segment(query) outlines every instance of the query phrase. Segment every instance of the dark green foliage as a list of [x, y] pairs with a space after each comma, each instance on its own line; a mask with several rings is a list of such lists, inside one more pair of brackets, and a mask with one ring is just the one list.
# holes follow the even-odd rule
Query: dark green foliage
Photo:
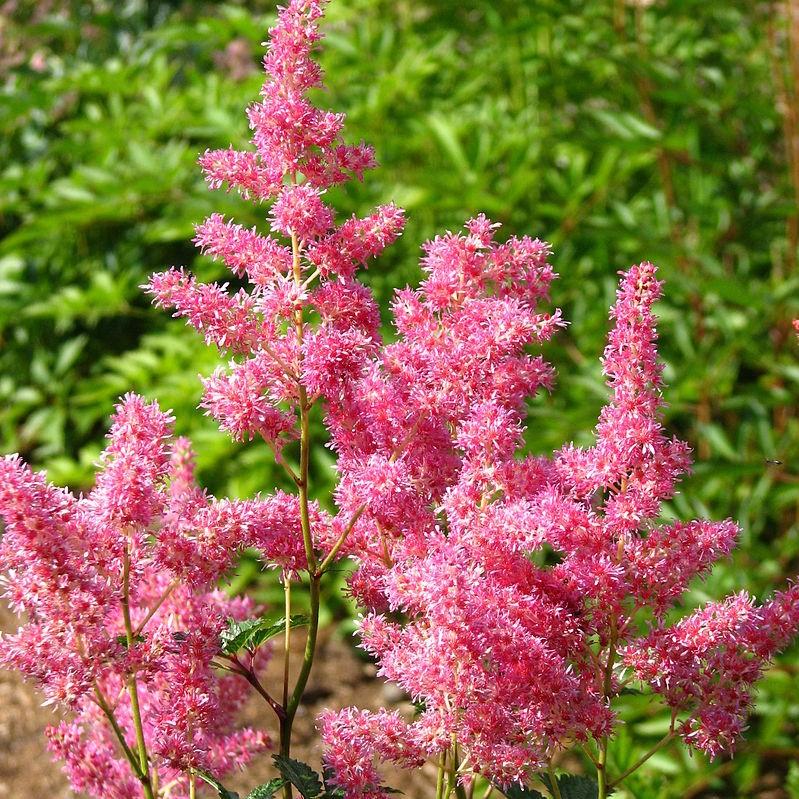
[[[116, 639], [117, 643], [126, 648], [128, 648], [128, 640], [126, 635], [119, 635]], [[136, 635], [133, 639], [134, 646], [137, 643], [141, 643], [145, 641], [144, 635]]]
[[323, 782], [328, 799], [345, 799], [345, 792], [343, 788], [334, 787], [332, 783], [332, 773], [330, 769], [325, 766], [323, 769]]
[[[558, 790], [562, 799], [597, 799], [598, 795], [598, 785], [595, 780], [584, 776], [564, 774], [556, 777]], [[548, 775], [543, 775], [542, 779], [547, 787], [552, 792], [552, 782]]]
[[[253, 653], [261, 645], [272, 638], [282, 633], [285, 629], [285, 619], [274, 621], [263, 619], [249, 619], [242, 621], [228, 619], [228, 627], [220, 634], [220, 647], [222, 654], [233, 655], [245, 648]], [[308, 617], [300, 614], [290, 616], [288, 625], [292, 628], [307, 625], [309, 621]]]
[[296, 787], [303, 799], [322, 799], [324, 789], [318, 774], [306, 764], [296, 760], [279, 755], [274, 755], [273, 760], [282, 777]]
[[509, 799], [546, 799], [539, 791], [531, 788], [519, 786], [515, 784], [505, 789], [499, 789]]
[[[584, 776], [564, 774], [556, 778], [558, 790], [562, 799], [596, 799], [598, 795], [598, 786], [595, 780]], [[505, 789], [501, 789], [503, 794], [509, 799], [546, 799], [540, 792], [532, 788], [513, 785]], [[551, 796], [557, 796], [553, 788], [552, 781], [548, 774], [541, 774], [541, 779]]]
[[216, 778], [209, 774], [201, 771], [196, 771], [195, 774], [210, 786], [217, 792], [218, 799], [240, 799], [239, 793], [228, 791]]
[[287, 782], [282, 778], [275, 778], [266, 783], [259, 786], [249, 793], [246, 799], [269, 799], [275, 795]]
[[[303, 762], [277, 754], [272, 756], [276, 767], [284, 780], [290, 783], [297, 789], [303, 799], [343, 799], [344, 791], [331, 785], [329, 775], [326, 770], [323, 778], [309, 766]], [[374, 787], [375, 792], [380, 791], [391, 794], [400, 794], [401, 792], [384, 786]]]

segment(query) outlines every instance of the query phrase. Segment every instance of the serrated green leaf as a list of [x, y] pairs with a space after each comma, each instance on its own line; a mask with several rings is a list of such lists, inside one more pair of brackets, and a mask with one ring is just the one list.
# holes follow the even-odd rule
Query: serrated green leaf
[[512, 784], [509, 788], [503, 789], [496, 786], [508, 799], [546, 799], [541, 793], [534, 789]]
[[202, 771], [196, 771], [195, 774], [210, 786], [216, 790], [219, 799], [241, 799], [238, 793], [229, 791], [212, 775]]
[[337, 787], [332, 784], [333, 778], [333, 773], [327, 766], [323, 766], [323, 783], [325, 791], [324, 799], [344, 799], [345, 793], [344, 789]]
[[[557, 777], [557, 784], [561, 799], [597, 799], [598, 795], [598, 785], [596, 781], [586, 776], [565, 774]], [[548, 774], [542, 774], [541, 778], [548, 790], [553, 793], [552, 782]]]
[[584, 776], [572, 775], [562, 775], [557, 778], [558, 786], [562, 799], [597, 799], [598, 795], [598, 786], [597, 782], [590, 778]]
[[320, 776], [305, 763], [278, 754], [273, 756], [274, 762], [282, 777], [296, 787], [304, 799], [317, 799], [322, 796], [323, 789]]
[[279, 790], [285, 786], [286, 782], [283, 778], [278, 777], [273, 779], [268, 782], [256, 787], [247, 795], [246, 799], [271, 799], [277, 792]]
[[333, 773], [327, 766], [323, 766], [323, 783], [325, 790], [325, 799], [344, 799], [345, 795], [344, 789], [337, 787], [332, 784], [333, 778]]
[[[228, 627], [220, 634], [220, 648], [223, 654], [232, 655], [244, 649], [254, 650], [264, 643], [282, 632], [285, 628], [285, 620], [272, 621], [265, 619], [250, 619], [239, 622], [229, 618]], [[308, 624], [309, 620], [307, 616], [298, 614], [290, 617], [290, 627], [294, 628]]]

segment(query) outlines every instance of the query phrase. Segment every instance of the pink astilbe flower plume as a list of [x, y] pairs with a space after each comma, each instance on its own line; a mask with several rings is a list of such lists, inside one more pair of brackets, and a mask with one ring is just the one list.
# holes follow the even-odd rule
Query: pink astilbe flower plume
[[[792, 638], [799, 624], [794, 587], [760, 608], [743, 596], [710, 606], [669, 629], [661, 621], [694, 578], [702, 576], [733, 547], [738, 528], [731, 520], [658, 523], [661, 508], [690, 464], [688, 446], [664, 433], [660, 416], [662, 386], [653, 305], [661, 293], [654, 266], [645, 262], [623, 273], [603, 365], [612, 397], [600, 414], [595, 446], [585, 450], [568, 445], [551, 458], [516, 458], [522, 442], [522, 403], [530, 391], [550, 383], [548, 371], [522, 349], [528, 342], [546, 338], [560, 322], [535, 310], [530, 303], [545, 295], [552, 272], [546, 263], [547, 245], [529, 241], [492, 245], [495, 227], [481, 218], [469, 224], [469, 236], [440, 238], [427, 249], [425, 292], [400, 292], [394, 308], [401, 339], [383, 350], [384, 376], [368, 373], [360, 388], [372, 401], [385, 397], [392, 405], [361, 432], [353, 422], [333, 431], [342, 475], [338, 504], [351, 509], [364, 505], [350, 543], [361, 566], [353, 579], [353, 593], [373, 609], [361, 622], [360, 637], [385, 678], [396, 683], [426, 709], [402, 733], [417, 757], [458, 756], [467, 766], [460, 779], [479, 772], [502, 786], [528, 779], [576, 741], [607, 741], [616, 723], [611, 703], [620, 689], [620, 669], [627, 666], [674, 710], [675, 734], [712, 755], [731, 747], [743, 728], [751, 687], [769, 658]], [[348, 799], [382, 796], [374, 758], [409, 764], [382, 742], [381, 718], [346, 710], [320, 719], [329, 765]], [[391, 477], [373, 463], [375, 447], [389, 451], [399, 434], [378, 435], [381, 427], [405, 429], [414, 418], [441, 425], [436, 443], [411, 441], [399, 459], [405, 470]], [[638, 639], [638, 613], [654, 613], [655, 627]], [[558, 555], [548, 566], [545, 546]], [[379, 532], [383, 548], [371, 543]]]
[[744, 728], [751, 702], [752, 688], [770, 659], [790, 642], [799, 627], [799, 589], [794, 586], [760, 607], [755, 606], [751, 598], [743, 593], [701, 608], [671, 627], [659, 627], [642, 640], [634, 642], [625, 652], [625, 663], [634, 669], [639, 679], [650, 685], [681, 718], [679, 730], [685, 741], [714, 757], [722, 751], [731, 751]]
[[[402, 210], [389, 203], [363, 218], [353, 217], [336, 226], [333, 209], [325, 202], [325, 188], [353, 177], [376, 165], [370, 147], [345, 144], [342, 138], [344, 115], [317, 108], [308, 98], [308, 91], [321, 85], [322, 73], [311, 54], [321, 36], [317, 28], [325, 3], [314, 0], [293, 0], [280, 10], [264, 62], [267, 77], [261, 91], [262, 99], [248, 108], [254, 152], [224, 150], [205, 153], [199, 160], [211, 187], [231, 186], [255, 202], [272, 201], [270, 215], [272, 231], [283, 240], [245, 228], [214, 213], [197, 227], [196, 243], [204, 253], [224, 262], [238, 278], [248, 277], [251, 289], [230, 294], [226, 285], [204, 285], [176, 268], [153, 276], [147, 288], [157, 305], [168, 307], [203, 334], [205, 341], [240, 358], [205, 380], [204, 408], [237, 440], [262, 437], [278, 450], [292, 437], [301, 384], [312, 397], [337, 400], [346, 382], [360, 377], [379, 337], [379, 316], [369, 293], [349, 286], [357, 270], [400, 236], [405, 222]], [[298, 341], [293, 323], [304, 311], [319, 313], [318, 329]], [[346, 313], [330, 314], [330, 304], [346, 300]], [[317, 275], [319, 279], [311, 291], [306, 285]], [[294, 383], [295, 391], [286, 391], [285, 382]]]
[[[745, 594], [727, 597], [667, 624], [686, 589], [731, 551], [739, 530], [732, 520], [663, 521], [663, 508], [690, 467], [690, 448], [665, 432], [654, 305], [662, 293], [654, 265], [644, 262], [622, 273], [602, 364], [609, 394], [589, 448], [566, 444], [549, 456], [524, 454], [528, 399], [554, 385], [554, 372], [539, 351], [565, 323], [548, 301], [554, 275], [549, 244], [535, 238], [500, 235], [500, 226], [481, 215], [423, 245], [421, 285], [397, 291], [391, 307], [395, 336], [384, 343], [378, 306], [357, 275], [404, 231], [404, 211], [388, 202], [361, 216], [338, 220], [328, 190], [376, 166], [372, 148], [344, 139], [345, 115], [316, 106], [310, 98], [324, 83], [314, 56], [325, 1], [289, 0], [270, 32], [260, 99], [248, 108], [251, 149], [205, 151], [199, 162], [210, 188], [236, 191], [263, 210], [263, 229], [247, 228], [215, 212], [196, 227], [195, 243], [203, 254], [229, 269], [236, 283], [206, 283], [176, 267], [152, 276], [147, 288], [156, 305], [173, 310], [229, 361], [204, 379], [200, 406], [237, 442], [259, 438], [269, 446], [293, 489], [241, 499], [217, 499], [198, 486], [190, 442], [172, 436], [172, 419], [154, 404], [128, 394], [117, 408], [94, 488], [81, 498], [53, 486], [13, 456], [0, 460], [0, 571], [5, 598], [25, 620], [17, 633], [0, 638], [0, 665], [15, 667], [72, 715], [48, 731], [50, 749], [64, 761], [74, 789], [104, 799], [183, 799], [196, 793], [195, 777], [219, 778], [270, 744], [264, 732], [237, 728], [235, 717], [250, 683], [278, 716], [281, 754], [287, 755], [316, 650], [324, 577], [342, 556], [353, 560], [347, 588], [362, 610], [357, 634], [382, 677], [396, 684], [418, 707], [414, 713], [345, 709], [321, 714], [326, 788], [347, 799], [384, 799], [381, 762], [413, 770], [431, 761], [439, 766], [438, 796], [461, 795], [482, 776], [504, 792], [549, 771], [562, 753], [580, 745], [597, 768], [601, 799], [627, 774], [608, 775], [608, 749], [618, 722], [614, 701], [631, 680], [671, 710], [671, 728], [659, 747], [678, 737], [712, 756], [733, 748], [744, 727], [755, 680], [799, 628], [799, 589], [793, 585], [759, 606]], [[308, 590], [309, 617], [275, 625], [252, 617], [254, 604], [214, 590], [243, 547], [259, 550], [264, 566], [279, 570], [290, 616], [293, 590]], [[220, 651], [221, 632], [228, 637], [283, 634], [284, 675], [280, 702], [257, 679], [270, 647]], [[314, 502], [319, 418], [338, 478], [327, 504]], [[304, 654], [292, 664], [291, 628], [307, 621]], [[304, 766], [276, 757], [278, 770], [316, 786]], [[251, 795], [274, 795], [275, 781]]]
[[[278, 716], [284, 754], [313, 663], [323, 577], [340, 557], [353, 559], [348, 591], [362, 608], [359, 637], [383, 677], [399, 685], [420, 707], [415, 716], [348, 709], [320, 716], [328, 783], [349, 799], [382, 797], [380, 761], [413, 770], [431, 759], [450, 770], [448, 795], [482, 775], [502, 789], [526, 782], [576, 743], [600, 754], [601, 799], [607, 795], [607, 748], [617, 723], [614, 702], [626, 680], [636, 679], [672, 710], [671, 734], [711, 754], [731, 749], [744, 724], [753, 682], [799, 626], [795, 586], [759, 606], [743, 594], [710, 604], [670, 626], [665, 621], [688, 587], [732, 549], [739, 529], [732, 520], [662, 522], [662, 510], [690, 465], [690, 447], [665, 432], [654, 306], [662, 290], [652, 263], [640, 263], [622, 274], [602, 364], [610, 397], [599, 415], [593, 447], [566, 445], [550, 455], [524, 455], [527, 400], [554, 385], [554, 372], [538, 351], [566, 323], [549, 303], [551, 247], [537, 238], [500, 236], [499, 225], [480, 215], [423, 245], [421, 286], [397, 291], [391, 307], [395, 337], [383, 342], [378, 305], [357, 274], [403, 233], [404, 211], [389, 202], [360, 217], [338, 220], [328, 190], [376, 166], [371, 147], [345, 141], [345, 115], [314, 105], [310, 95], [324, 84], [315, 58], [324, 1], [289, 0], [270, 32], [261, 97], [248, 108], [251, 149], [206, 151], [199, 160], [210, 188], [236, 191], [263, 209], [263, 229], [247, 229], [216, 212], [196, 227], [195, 243], [203, 253], [228, 268], [237, 282], [205, 284], [181, 268], [153, 275], [147, 287], [155, 303], [184, 319], [229, 361], [204, 379], [201, 406], [233, 439], [266, 441], [296, 492], [278, 491], [244, 500], [214, 499], [196, 484], [190, 444], [172, 438], [170, 418], [132, 394], [118, 408], [95, 489], [80, 499], [49, 485], [13, 457], [0, 462], [0, 511], [8, 525], [0, 550], [6, 597], [29, 621], [0, 644], [0, 658], [39, 682], [48, 698], [71, 707], [76, 716], [51, 730], [50, 747], [65, 760], [75, 789], [117, 798], [138, 795], [107, 720], [113, 712], [126, 749], [144, 735], [156, 778], [177, 797], [185, 796], [187, 772], [224, 773], [267, 744], [262, 733], [236, 729], [234, 715], [246, 683], [237, 676], [221, 677], [212, 667], [225, 618], [244, 619], [254, 608], [212, 590], [243, 547], [258, 548], [266, 566], [280, 569], [288, 604], [300, 577], [309, 590], [308, 635], [300, 668], [289, 668], [291, 624], [285, 626], [286, 675], [281, 704], [259, 689]], [[313, 501], [315, 418], [322, 418], [338, 478], [327, 509]], [[130, 694], [131, 680], [140, 684], [141, 726]], [[236, 671], [260, 687], [250, 667], [232, 659]]]
[[[275, 519], [263, 501], [219, 502], [206, 495], [194, 482], [192, 455], [186, 439], [172, 439], [171, 417], [136, 395], [126, 395], [117, 407], [93, 491], [78, 498], [52, 485], [13, 456], [0, 460], [0, 515], [6, 525], [0, 545], [0, 568], [5, 596], [12, 608], [26, 617], [18, 632], [0, 638], [0, 665], [16, 668], [39, 685], [48, 701], [70, 708], [71, 719], [52, 726], [48, 734], [51, 750], [64, 760], [73, 788], [98, 797], [139, 797], [142, 791], [107, 720], [110, 711], [131, 749], [135, 748], [134, 711], [124, 686], [135, 674], [144, 730], [153, 769], [164, 783], [174, 782], [173, 797], [188, 796], [186, 770], [200, 768], [220, 775], [245, 762], [269, 742], [263, 732], [236, 729], [235, 716], [246, 695], [246, 682], [235, 676], [222, 676], [212, 665], [227, 617], [244, 618], [253, 611], [252, 603], [209, 590], [210, 582], [228, 567], [236, 550], [263, 540], [264, 528], [276, 523], [272, 556], [295, 551], [295, 535]], [[126, 606], [134, 641], [127, 643]]]

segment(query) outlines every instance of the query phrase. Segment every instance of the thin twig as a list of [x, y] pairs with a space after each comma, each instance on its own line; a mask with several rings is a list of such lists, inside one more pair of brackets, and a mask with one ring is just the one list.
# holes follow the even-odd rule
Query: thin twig
[[547, 770], [549, 777], [553, 799], [562, 799], [560, 790], [552, 761], [550, 762]]
[[98, 705], [109, 722], [124, 754], [137, 778], [141, 779], [143, 775], [140, 770], [138, 761], [135, 755], [128, 745], [125, 739], [124, 734], [106, 698], [95, 681], [94, 688], [95, 697]]
[[[155, 799], [153, 792], [149, 769], [149, 758], [145, 742], [143, 725], [139, 701], [137, 682], [135, 673], [131, 673], [127, 681], [131, 707], [131, 711], [137, 743], [139, 762], [139, 778], [142, 784], [146, 799]], [[123, 556], [123, 590], [121, 602], [127, 643], [129, 650], [133, 648], [135, 639], [131, 620], [130, 607], [130, 556], [126, 546]]]
[[[367, 503], [363, 503], [355, 512], [347, 525], [327, 555], [317, 569], [316, 574], [320, 576], [325, 573], [330, 566], [335, 560], [340, 550], [356, 524], [367, 507]], [[398, 458], [402, 455], [416, 433], [423, 417], [420, 415], [395, 448], [389, 458], [389, 463], [395, 463]]]
[[169, 585], [149, 611], [143, 620], [133, 632], [133, 638], [136, 639], [142, 632], [144, 628], [153, 617], [178, 585], [179, 581], [175, 578]]
[[643, 765], [655, 754], [673, 740], [675, 735], [674, 731], [670, 731], [633, 764], [613, 780], [608, 783], [608, 788], [612, 789]]

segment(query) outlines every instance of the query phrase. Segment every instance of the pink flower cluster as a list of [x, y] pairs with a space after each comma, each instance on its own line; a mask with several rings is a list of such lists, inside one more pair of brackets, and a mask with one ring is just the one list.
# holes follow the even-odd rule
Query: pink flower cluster
[[[254, 611], [251, 601], [232, 599], [210, 587], [238, 547], [269, 536], [268, 527], [280, 524], [268, 505], [214, 501], [195, 485], [186, 441], [171, 439], [171, 417], [134, 395], [127, 395], [118, 406], [94, 490], [78, 498], [52, 485], [13, 456], [0, 460], [0, 515], [6, 524], [0, 548], [5, 598], [13, 609], [27, 618], [17, 633], [0, 638], [0, 664], [17, 669], [40, 686], [48, 701], [69, 708], [72, 718], [48, 729], [50, 749], [64, 760], [73, 788], [101, 798], [130, 799], [141, 796], [141, 787], [122, 755], [106, 716], [112, 712], [130, 749], [135, 749], [133, 710], [126, 688], [132, 676], [137, 680], [146, 743], [153, 758], [153, 773], [162, 784], [173, 783], [171, 797], [187, 796], [186, 770], [199, 767], [220, 775], [243, 763], [269, 743], [263, 732], [235, 728], [235, 714], [245, 697], [246, 684], [236, 676], [221, 676], [212, 666], [227, 618], [244, 618]], [[126, 607], [134, 634], [132, 647], [127, 645]]]
[[[269, 48], [264, 63], [268, 78], [262, 87], [262, 100], [248, 108], [254, 151], [208, 151], [199, 159], [210, 186], [234, 188], [257, 202], [271, 198], [271, 227], [283, 240], [246, 229], [214, 213], [197, 228], [196, 242], [203, 252], [224, 262], [237, 277], [249, 280], [250, 290], [229, 294], [226, 285], [202, 285], [180, 269], [154, 275], [148, 287], [158, 305], [171, 307], [204, 335], [206, 341], [239, 358], [206, 380], [203, 407], [237, 440], [260, 436], [278, 451], [297, 435], [297, 405], [322, 397], [335, 402], [346, 381], [361, 374], [377, 347], [379, 314], [371, 295], [353, 279], [355, 271], [397, 238], [404, 228], [404, 213], [394, 205], [382, 206], [363, 218], [353, 217], [336, 226], [333, 210], [323, 199], [326, 189], [374, 166], [373, 150], [365, 145], [349, 146], [340, 139], [345, 116], [316, 108], [307, 97], [308, 91], [321, 85], [321, 70], [311, 56], [323, 3], [313, 0], [292, 0], [280, 13], [277, 25], [271, 30]], [[314, 314], [317, 324], [300, 337], [294, 327], [304, 312]]]
[[[563, 323], [559, 314], [540, 310], [554, 276], [546, 243], [526, 237], [497, 241], [497, 226], [482, 216], [425, 245], [421, 288], [398, 291], [392, 307], [397, 340], [383, 345], [372, 293], [355, 280], [356, 271], [401, 234], [403, 213], [391, 204], [337, 225], [324, 189], [373, 165], [371, 149], [342, 143], [343, 116], [313, 107], [306, 92], [321, 83], [321, 71], [312, 58], [323, 2], [291, 0], [271, 33], [262, 101], [249, 108], [254, 150], [208, 152], [200, 160], [212, 187], [236, 188], [257, 202], [271, 199], [271, 238], [213, 216], [197, 228], [197, 245], [251, 285], [231, 296], [224, 285], [202, 286], [180, 270], [154, 276], [149, 287], [159, 304], [169, 306], [233, 359], [228, 370], [206, 379], [203, 405], [236, 439], [261, 435], [277, 452], [298, 435], [298, 416], [319, 401], [340, 477], [334, 498], [339, 511], [332, 519], [318, 510], [313, 542], [320, 560], [346, 554], [357, 562], [349, 588], [365, 610], [360, 637], [384, 674], [425, 707], [410, 721], [393, 714], [348, 710], [320, 719], [329, 764], [348, 797], [381, 795], [375, 757], [411, 767], [455, 748], [468, 768], [507, 785], [545, 766], [556, 750], [613, 733], [612, 703], [625, 663], [656, 691], [677, 711], [685, 739], [711, 753], [731, 745], [740, 728], [749, 688], [766, 659], [790, 637], [798, 622], [784, 597], [781, 633], [766, 648], [756, 634], [738, 636], [738, 660], [754, 664], [746, 672], [723, 646], [732, 674], [727, 686], [696, 678], [707, 670], [695, 640], [681, 647], [661, 643], [687, 634], [690, 625], [665, 627], [662, 620], [690, 583], [732, 549], [738, 529], [732, 521], [659, 524], [660, 509], [690, 465], [688, 445], [667, 436], [660, 423], [661, 377], [652, 307], [661, 291], [652, 264], [635, 265], [622, 278], [603, 366], [612, 397], [601, 413], [593, 448], [566, 446], [549, 457], [520, 456], [526, 399], [552, 384], [552, 370], [530, 347], [547, 341]], [[751, 611], [747, 629], [768, 630], [769, 605]], [[647, 612], [655, 618], [654, 631], [640, 638], [637, 620]], [[283, 568], [298, 568], [302, 553], [283, 553]], [[729, 617], [735, 605], [722, 603], [710, 617]], [[291, 519], [290, 499], [275, 497]]]
[[662, 696], [674, 713], [684, 715], [680, 731], [686, 741], [712, 756], [731, 750], [745, 727], [745, 721], [750, 709], [752, 684], [761, 676], [764, 665], [793, 639], [799, 626], [799, 585], [794, 585], [758, 608], [746, 594], [739, 594], [699, 609], [671, 627], [658, 627], [643, 640], [636, 641], [625, 652], [625, 663], [634, 669], [637, 677]]
[[[428, 286], [444, 286], [435, 309], [430, 297], [400, 295], [401, 310], [413, 308], [415, 324], [399, 328], [406, 339], [385, 349], [383, 375], [392, 375], [395, 349], [404, 352], [401, 385], [411, 391], [427, 425], [445, 408], [452, 410], [434, 439], [416, 435], [398, 463], [406, 463], [402, 474], [376, 470], [371, 446], [360, 456], [348, 449], [340, 460], [347, 505], [364, 502], [350, 553], [362, 562], [352, 587], [369, 610], [359, 629], [364, 647], [378, 660], [381, 675], [400, 686], [425, 709], [412, 721], [348, 710], [324, 714], [320, 721], [330, 764], [349, 797], [380, 797], [376, 758], [411, 766], [456, 746], [466, 767], [461, 779], [478, 772], [502, 784], [526, 780], [558, 751], [590, 739], [599, 741], [612, 733], [615, 721], [610, 702], [620, 689], [625, 665], [667, 701], [685, 741], [713, 755], [732, 748], [742, 729], [752, 686], [766, 662], [796, 634], [799, 618], [795, 586], [760, 608], [742, 596], [704, 608], [672, 627], [662, 621], [689, 583], [732, 549], [738, 530], [732, 521], [659, 524], [660, 504], [673, 495], [678, 478], [690, 465], [687, 445], [665, 435], [659, 419], [661, 379], [652, 306], [661, 291], [652, 264], [633, 266], [622, 278], [603, 364], [612, 398], [601, 412], [593, 448], [564, 447], [551, 458], [518, 457], [525, 384], [512, 376], [499, 341], [515, 341], [493, 314], [485, 332], [473, 321], [453, 350], [460, 355], [481, 338], [471, 355], [485, 366], [483, 373], [461, 366], [450, 345], [460, 326], [447, 313], [472, 313], [500, 301], [513, 308], [506, 323], [529, 337], [542, 321], [533, 322], [526, 305], [536, 279], [500, 279], [502, 289], [460, 298], [455, 286], [469, 286], [466, 241], [433, 244]], [[423, 308], [445, 323], [416, 353], [412, 341], [426, 332]], [[654, 613], [655, 627], [641, 638], [638, 619]], [[450, 366], [428, 383], [430, 363]], [[490, 265], [480, 264], [478, 281], [491, 274]], [[433, 483], [423, 469], [433, 462]]]

